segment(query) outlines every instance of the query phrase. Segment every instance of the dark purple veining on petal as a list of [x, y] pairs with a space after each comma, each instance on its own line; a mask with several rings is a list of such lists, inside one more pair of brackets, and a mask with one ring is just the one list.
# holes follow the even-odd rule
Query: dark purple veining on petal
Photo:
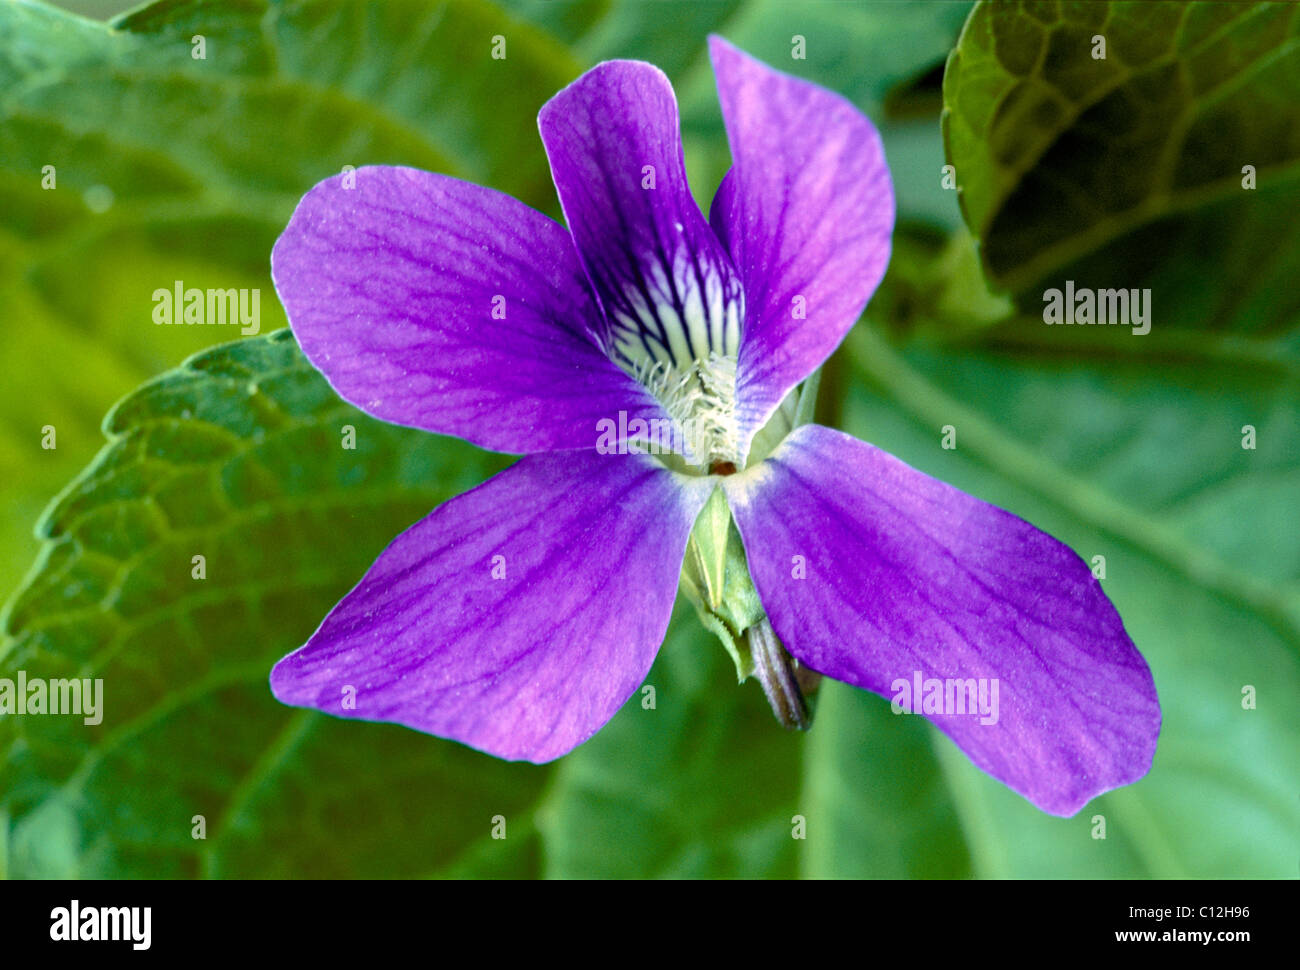
[[613, 356], [631, 370], [650, 360], [681, 368], [715, 354], [736, 355], [744, 296], [728, 257], [695, 204], [687, 184], [675, 97], [667, 77], [655, 66], [635, 61], [608, 61], [593, 68], [546, 103], [539, 116], [539, 127], [568, 225], [606, 316], [606, 345]]

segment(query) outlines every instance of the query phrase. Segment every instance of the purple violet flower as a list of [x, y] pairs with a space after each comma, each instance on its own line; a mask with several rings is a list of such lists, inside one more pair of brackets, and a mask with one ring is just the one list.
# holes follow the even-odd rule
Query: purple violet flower
[[[1151, 673], [1091, 571], [1072, 550], [1029, 524], [836, 430], [796, 421], [801, 389], [855, 323], [886, 269], [894, 220], [893, 186], [873, 124], [840, 95], [773, 70], [715, 36], [709, 44], [733, 162], [704, 220], [687, 187], [675, 97], [666, 75], [642, 61], [607, 61], [587, 72], [542, 106], [538, 124], [569, 230], [507, 195], [445, 176], [399, 167], [369, 167], [319, 183], [301, 201], [272, 255], [274, 281], [302, 350], [342, 397], [375, 417], [525, 457], [478, 487], [444, 504], [396, 538], [306, 644], [275, 665], [270, 685], [279, 700], [345, 717], [395, 722], [506, 758], [545, 762], [563, 755], [596, 733], [642, 684], [665, 634], [680, 580], [746, 672], [758, 675], [781, 721], [803, 727], [810, 671], [883, 695], [929, 718], [979, 766], [1047, 812], [1070, 816], [1093, 796], [1142, 777], [1153, 757], [1161, 716]], [[645, 454], [666, 428], [680, 445], [673, 454]], [[739, 569], [724, 537], [739, 531]], [[735, 602], [762, 606], [739, 620]]]

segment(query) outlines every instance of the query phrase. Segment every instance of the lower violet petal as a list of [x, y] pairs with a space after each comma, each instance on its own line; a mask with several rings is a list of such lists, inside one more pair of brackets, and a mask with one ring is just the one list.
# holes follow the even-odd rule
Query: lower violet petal
[[280, 661], [271, 673], [271, 688], [280, 701], [345, 717], [397, 723], [461, 742], [505, 759], [544, 762], [567, 753], [602, 727], [642, 682], [658, 650], [670, 618], [688, 534], [714, 483], [675, 475], [645, 456], [574, 453], [527, 457], [470, 492], [449, 501], [395, 539], [303, 647]]
[[877, 448], [827, 428], [807, 424], [791, 434], [766, 461], [724, 481], [755, 584], [773, 626], [791, 654], [815, 671], [893, 699], [895, 708], [923, 714], [945, 732], [977, 765], [1048, 813], [1071, 816], [1094, 796], [1143, 777], [1152, 761], [1162, 719], [1151, 672], [1124, 629], [1119, 615], [1082, 559], [1065, 545], [1017, 517], [917, 471]]

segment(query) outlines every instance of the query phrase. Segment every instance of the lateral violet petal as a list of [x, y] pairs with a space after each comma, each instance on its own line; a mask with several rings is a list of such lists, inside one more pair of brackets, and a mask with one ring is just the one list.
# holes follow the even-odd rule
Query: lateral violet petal
[[544, 762], [565, 754], [603, 726], [644, 680], [667, 629], [689, 530], [715, 485], [710, 479], [677, 476], [645, 456], [575, 451], [526, 457], [473, 490], [447, 502], [396, 538], [302, 648], [281, 660], [271, 673], [271, 688], [280, 701], [349, 718], [396, 723], [463, 743], [505, 759]]
[[343, 398], [381, 420], [462, 438], [487, 449], [516, 453], [596, 447], [598, 421], [626, 410], [630, 417], [665, 418], [656, 400], [602, 353], [597, 341], [600, 315], [567, 231], [552, 220], [504, 194], [449, 177], [408, 168], [377, 166], [326, 179], [304, 196], [272, 253], [272, 275], [296, 338], [306, 356]]
[[761, 427], [788, 391], [819, 367], [852, 327], [885, 273], [896, 211], [892, 184], [879, 135], [870, 121], [844, 97], [812, 83], [776, 71], [714, 35], [709, 46], [734, 166], [713, 204], [711, 219], [719, 237], [726, 239], [745, 292], [746, 313], [737, 372], [739, 425], [749, 435]]
[[817, 425], [804, 425], [787, 437], [766, 461], [722, 481], [743, 541], [754, 582], [777, 634], [796, 659], [825, 675], [894, 699], [897, 706], [926, 715], [982, 769], [1051, 814], [1072, 816], [1092, 797], [1143, 777], [1151, 765], [1162, 718], [1151, 672], [1125, 631], [1120, 617], [1086, 564], [1070, 548], [1019, 518], [922, 473], [869, 444]]
[[589, 70], [545, 104], [539, 114], [539, 128], [566, 219], [591, 282], [605, 311], [604, 347], [629, 368], [653, 361], [675, 366], [738, 350], [744, 296], [730, 260], [694, 201], [687, 182], [675, 95], [665, 74], [653, 65], [637, 61], [606, 61]]

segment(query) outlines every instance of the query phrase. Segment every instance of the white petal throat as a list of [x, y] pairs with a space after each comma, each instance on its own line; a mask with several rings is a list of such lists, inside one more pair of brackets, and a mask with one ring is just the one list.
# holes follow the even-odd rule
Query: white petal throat
[[661, 259], [647, 259], [636, 279], [627, 282], [617, 297], [606, 298], [607, 354], [646, 387], [683, 430], [683, 437], [695, 460], [702, 463], [727, 462], [740, 466], [742, 459], [735, 409], [736, 365], [744, 312], [744, 298], [738, 280], [680, 248], [668, 273]]

